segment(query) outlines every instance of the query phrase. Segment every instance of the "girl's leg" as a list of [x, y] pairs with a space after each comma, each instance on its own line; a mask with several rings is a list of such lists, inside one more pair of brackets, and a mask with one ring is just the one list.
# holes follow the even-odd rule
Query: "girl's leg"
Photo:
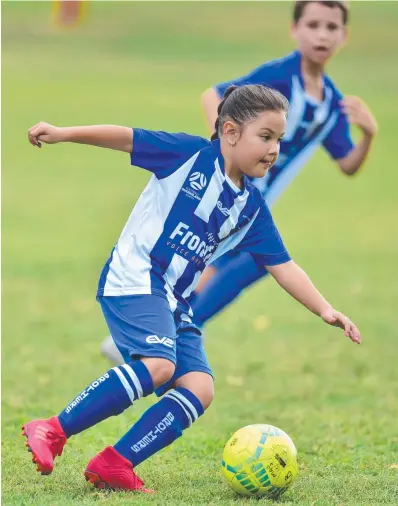
[[151, 406], [124, 436], [114, 445], [114, 449], [136, 466], [151, 456], [172, 443], [184, 433], [182, 432], [193, 424], [210, 404], [213, 398], [213, 379], [209, 374], [201, 372], [191, 372], [175, 380], [174, 389], [167, 392], [155, 405]]
[[[175, 369], [176, 355], [176, 328], [173, 316], [166, 300], [158, 296], [146, 295], [145, 296], [105, 297], [100, 299], [105, 318], [126, 363], [111, 369], [94, 381], [75, 398], [59, 415], [48, 420], [35, 420], [25, 425], [24, 430], [28, 440], [27, 444], [32, 452], [34, 460], [38, 465], [38, 470], [47, 474], [52, 473], [54, 457], [61, 454], [67, 438], [81, 432], [107, 418], [121, 413], [141, 397], [151, 394], [156, 387], [161, 385], [172, 377]], [[155, 340], [156, 336], [162, 336], [162, 340]]]
[[120, 366], [112, 368], [93, 382], [70, 403], [57, 417], [67, 438], [77, 434], [95, 425], [111, 416], [115, 416], [120, 414], [140, 398], [151, 394], [154, 390], [172, 377], [175, 368], [173, 363], [167, 359], [147, 357], [141, 360], [131, 361]]
[[155, 392], [159, 395], [165, 394], [156, 404], [149, 408], [125, 435], [112, 447], [107, 447], [90, 461], [86, 470], [86, 478], [98, 486], [105, 486], [111, 483], [119, 488], [128, 489], [142, 488], [142, 481], [136, 482], [137, 477], [131, 467], [136, 466], [173, 442], [202, 415], [213, 399], [213, 379], [204, 350], [201, 333], [194, 325], [180, 321], [177, 325], [177, 364], [174, 377]]
[[111, 369], [90, 384], [57, 416], [47, 419], [36, 420], [29, 422], [23, 426], [23, 434], [27, 439], [27, 445], [33, 456], [33, 462], [37, 464], [37, 470], [44, 474], [50, 474], [53, 469], [55, 457], [61, 455], [67, 439], [71, 436], [81, 432], [112, 416], [116, 416], [132, 405], [135, 401], [152, 393], [156, 387], [161, 385], [172, 377], [175, 368], [174, 363], [162, 358], [145, 358], [147, 359], [132, 361]]

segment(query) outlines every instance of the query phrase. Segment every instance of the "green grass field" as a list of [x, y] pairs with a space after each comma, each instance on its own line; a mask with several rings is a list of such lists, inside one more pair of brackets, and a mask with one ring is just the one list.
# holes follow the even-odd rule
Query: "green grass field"
[[398, 68], [396, 64], [398, 2], [352, 2], [351, 44], [330, 64], [330, 72], [344, 93], [361, 95], [375, 112], [381, 130], [363, 174], [345, 179], [323, 152], [318, 154], [274, 209], [275, 218], [291, 253], [335, 306], [350, 315], [362, 330], [363, 346], [355, 346], [337, 330], [326, 326], [286, 295], [270, 280], [256, 286], [208, 326], [206, 336], [207, 352], [216, 376], [216, 400], [204, 417], [176, 443], [138, 468], [147, 485], [159, 492], [154, 496], [94, 492], [81, 476], [88, 459], [105, 446], [114, 443], [140, 415], [153, 398], [71, 440], [51, 477], [38, 476], [20, 434], [20, 425], [31, 418], [55, 415], [89, 382], [107, 370], [108, 364], [99, 355], [99, 344], [108, 331], [94, 296], [99, 273], [149, 175], [130, 166], [125, 155], [73, 144], [33, 149], [26, 140], [27, 128], [40, 120], [58, 124], [114, 123], [157, 129], [207, 134], [199, 104], [199, 94], [212, 83], [239, 75], [267, 59], [283, 55], [293, 47], [288, 37], [289, 3], [148, 3], [100, 2], [90, 5], [86, 22], [75, 31], [57, 31], [50, 23], [49, 2], [2, 2], [3, 45], [2, 60], [3, 275], [2, 380], [2, 505], [89, 505], [96, 504], [241, 505], [258, 501], [238, 498], [231, 492], [221, 477], [220, 464], [223, 445], [234, 430], [251, 423], [272, 423], [290, 433], [299, 451], [301, 475], [294, 487], [280, 500], [286, 504], [315, 505], [369, 505], [398, 503], [397, 465], [398, 461], [397, 284], [397, 112]]

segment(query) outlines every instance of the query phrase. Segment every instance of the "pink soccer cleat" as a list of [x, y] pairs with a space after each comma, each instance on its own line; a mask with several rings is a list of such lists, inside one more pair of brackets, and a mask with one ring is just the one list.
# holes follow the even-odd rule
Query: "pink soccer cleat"
[[57, 417], [53, 417], [49, 419], [36, 420], [26, 423], [22, 428], [22, 433], [27, 439], [25, 444], [33, 455], [32, 462], [37, 464], [37, 471], [44, 475], [52, 474], [54, 464], [54, 460], [56, 456], [61, 456], [65, 444], [67, 439]]
[[138, 477], [134, 471], [131, 462], [118, 453], [112, 446], [108, 446], [91, 460], [88, 464], [84, 474], [87, 481], [93, 484], [95, 488], [104, 489], [133, 490], [148, 493], [152, 493], [154, 491], [144, 488], [144, 482]]

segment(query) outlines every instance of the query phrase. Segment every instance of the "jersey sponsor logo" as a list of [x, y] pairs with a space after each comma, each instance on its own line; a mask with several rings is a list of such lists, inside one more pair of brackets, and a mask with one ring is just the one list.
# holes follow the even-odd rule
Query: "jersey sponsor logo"
[[147, 336], [146, 341], [149, 344], [161, 344], [167, 347], [172, 348], [173, 348], [174, 344], [174, 343], [173, 339], [165, 337], [160, 337], [156, 335], [151, 335]]
[[198, 172], [193, 172], [191, 176], [189, 178], [190, 185], [194, 190], [199, 191], [203, 190], [207, 183], [207, 179], [206, 178], [202, 173]]
[[228, 208], [222, 206], [222, 205], [221, 201], [217, 201], [217, 207], [221, 213], [225, 216], [230, 216], [230, 212]]
[[199, 265], [207, 262], [207, 261], [213, 253], [218, 243], [213, 234], [206, 233], [206, 240], [204, 240], [190, 230], [190, 226], [180, 221], [171, 234], [166, 244], [173, 249], [180, 255], [194, 261]]

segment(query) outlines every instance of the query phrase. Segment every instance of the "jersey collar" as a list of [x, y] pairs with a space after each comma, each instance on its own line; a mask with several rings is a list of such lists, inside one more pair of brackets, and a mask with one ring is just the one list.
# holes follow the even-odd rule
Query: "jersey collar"
[[[247, 178], [245, 175], [243, 178], [243, 188], [241, 189], [233, 182], [225, 172], [225, 165], [223, 156], [221, 152], [220, 139], [215, 139], [217, 140], [211, 141], [213, 152], [213, 158], [216, 168], [218, 164], [220, 169], [222, 174], [229, 185], [234, 192], [239, 196], [244, 195], [247, 191]], [[218, 161], [219, 164], [215, 163]]]

